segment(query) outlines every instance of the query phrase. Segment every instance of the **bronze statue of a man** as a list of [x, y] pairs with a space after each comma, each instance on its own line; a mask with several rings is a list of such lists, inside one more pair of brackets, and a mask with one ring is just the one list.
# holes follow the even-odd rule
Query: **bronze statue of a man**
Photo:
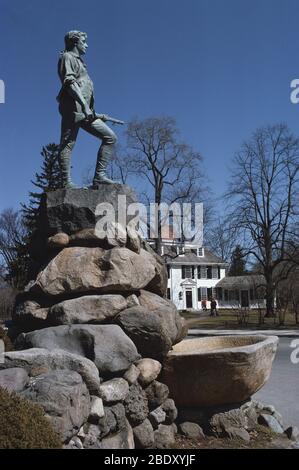
[[62, 117], [61, 128], [61, 136], [59, 158], [64, 188], [76, 188], [71, 179], [71, 153], [76, 141], [79, 129], [81, 128], [102, 140], [102, 142], [98, 152], [95, 172], [93, 180], [93, 188], [97, 188], [102, 183], [108, 184], [115, 183], [106, 176], [106, 168], [114, 149], [117, 138], [115, 134], [105, 123], [105, 121], [111, 120], [122, 124], [124, 122], [115, 120], [103, 114], [101, 115], [95, 113], [94, 104], [94, 90], [93, 83], [88, 74], [86, 66], [82, 59], [82, 55], [84, 55], [88, 46], [86, 42], [87, 38], [87, 34], [79, 31], [69, 31], [65, 37], [65, 49], [61, 54], [58, 64], [58, 72], [62, 85], [61, 89], [57, 98], [59, 105], [59, 111]]

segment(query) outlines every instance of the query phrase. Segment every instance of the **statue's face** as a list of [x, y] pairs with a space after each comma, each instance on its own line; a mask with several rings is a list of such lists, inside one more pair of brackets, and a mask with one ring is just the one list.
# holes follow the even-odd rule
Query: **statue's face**
[[88, 39], [85, 37], [81, 36], [79, 40], [76, 45], [79, 53], [81, 55], [85, 54], [86, 50], [88, 46], [86, 40]]

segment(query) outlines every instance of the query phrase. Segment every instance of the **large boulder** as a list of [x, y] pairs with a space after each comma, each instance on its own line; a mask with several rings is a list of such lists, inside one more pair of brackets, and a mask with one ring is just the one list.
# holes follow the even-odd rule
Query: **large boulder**
[[19, 392], [23, 390], [27, 384], [29, 380], [29, 376], [25, 369], [16, 367], [16, 368], [0, 370], [0, 388], [4, 388], [10, 391]]
[[29, 386], [21, 395], [26, 398], [42, 406], [46, 414], [49, 418], [54, 428], [60, 435], [63, 441], [70, 439], [80, 428], [87, 419], [89, 414], [90, 404], [90, 396], [88, 390], [81, 377], [77, 372], [66, 370], [63, 371], [59, 370], [43, 374], [32, 380]]
[[47, 318], [48, 323], [55, 325], [66, 324], [83, 324], [92, 323], [96, 324], [105, 323], [114, 318], [114, 316], [127, 307], [127, 302], [126, 298], [118, 294], [107, 294], [105, 295], [92, 295], [66, 300], [57, 304], [50, 308]]
[[142, 290], [138, 299], [141, 306], [132, 307], [124, 310], [117, 315], [114, 320], [134, 342], [138, 350], [142, 356], [156, 359], [160, 359], [166, 356], [168, 352], [181, 336], [183, 328], [181, 319], [174, 305], [169, 301], [158, 296], [159, 295]]
[[22, 334], [17, 339], [16, 346], [18, 349], [33, 348], [44, 348], [51, 350], [59, 348], [74, 354], [83, 356], [93, 361], [99, 370], [100, 376], [120, 375], [128, 369], [130, 365], [140, 358], [135, 346], [131, 340], [126, 335], [117, 325], [63, 325], [61, 326], [53, 327]]
[[158, 360], [166, 356], [172, 345], [171, 339], [167, 333], [167, 330], [157, 315], [150, 314], [150, 313], [145, 307], [132, 307], [121, 312], [114, 320], [124, 331], [131, 339], [137, 347], [137, 349], [142, 356], [153, 358]]
[[[69, 235], [84, 229], [90, 228], [94, 229], [99, 218], [98, 208], [99, 204], [106, 203], [110, 204], [114, 210], [115, 216], [115, 222], [121, 222], [123, 217], [126, 213], [128, 205], [136, 202], [136, 196], [132, 189], [128, 186], [115, 183], [112, 185], [100, 185], [98, 189], [59, 189], [55, 191], [48, 192], [43, 194], [40, 210], [40, 225], [39, 230], [49, 236], [59, 232], [63, 232]], [[132, 217], [130, 217], [121, 225], [126, 225]]]
[[146, 290], [141, 290], [140, 295], [138, 298], [140, 306], [147, 308], [151, 312], [158, 316], [163, 323], [163, 326], [167, 329], [169, 337], [171, 338], [172, 344], [175, 344], [183, 339], [184, 336], [186, 336], [187, 332], [184, 327], [183, 319], [179, 314], [176, 307], [173, 302], [160, 296]]
[[88, 359], [78, 355], [70, 353], [68, 351], [60, 349], [49, 350], [40, 348], [32, 348], [27, 350], [8, 352], [4, 353], [4, 362], [0, 364], [0, 370], [15, 368], [15, 367], [25, 369], [29, 375], [34, 377], [47, 372], [58, 370], [71, 370], [79, 373], [86, 385], [90, 393], [99, 396], [100, 392], [100, 380], [98, 370], [94, 363]]
[[55, 257], [49, 263], [38, 275], [36, 280], [31, 287], [30, 291], [35, 294], [42, 294], [48, 296], [56, 296], [70, 294], [90, 293], [95, 291], [99, 293], [125, 292], [136, 291], [147, 286], [156, 275], [155, 264], [155, 260], [150, 254], [143, 250], [138, 254], [133, 252], [126, 248], [121, 248], [117, 247], [110, 250], [105, 250], [101, 248], [73, 247], [64, 249]]
[[162, 257], [158, 255], [146, 241], [143, 239], [141, 245], [143, 250], [150, 254], [155, 261], [155, 276], [150, 282], [147, 286], [146, 289], [158, 295], [163, 297], [166, 295], [168, 278], [167, 273], [166, 266], [164, 261]]

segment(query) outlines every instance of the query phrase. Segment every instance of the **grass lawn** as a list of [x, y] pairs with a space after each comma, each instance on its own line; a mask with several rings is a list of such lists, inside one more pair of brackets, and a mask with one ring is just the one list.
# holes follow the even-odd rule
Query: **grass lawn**
[[241, 314], [236, 310], [222, 309], [218, 311], [219, 315], [218, 317], [209, 317], [210, 312], [193, 312], [181, 311], [180, 314], [187, 322], [189, 328], [208, 329], [256, 329], [266, 330], [267, 329], [276, 329], [280, 330], [289, 329], [299, 329], [299, 324], [296, 324], [295, 319], [295, 315], [291, 313], [286, 314], [283, 325], [281, 323], [279, 317], [273, 318], [265, 318], [263, 313], [262, 324], [260, 321], [260, 315], [258, 310], [251, 310], [246, 314]]

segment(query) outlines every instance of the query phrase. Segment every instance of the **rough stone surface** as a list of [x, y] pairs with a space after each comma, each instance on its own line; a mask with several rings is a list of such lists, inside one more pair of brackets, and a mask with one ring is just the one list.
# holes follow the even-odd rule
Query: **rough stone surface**
[[145, 240], [142, 240], [141, 244], [141, 248], [151, 255], [155, 260], [155, 276], [146, 287], [147, 290], [156, 294], [163, 297], [165, 296], [167, 288], [168, 277], [167, 276], [167, 272], [164, 260], [155, 252]]
[[42, 406], [46, 414], [49, 418], [54, 428], [61, 436], [64, 442], [72, 437], [80, 428], [87, 419], [89, 414], [90, 402], [90, 397], [87, 388], [79, 374], [73, 371], [52, 371], [46, 374], [42, 374], [33, 380], [25, 391], [21, 393], [23, 397], [28, 399]]
[[158, 316], [166, 331], [169, 338], [170, 338], [172, 345], [182, 340], [183, 335], [187, 334], [187, 331], [185, 331], [182, 317], [179, 314], [176, 307], [170, 300], [161, 297], [153, 292], [149, 292], [145, 290], [141, 290], [140, 295], [138, 299], [141, 306], [146, 308], [150, 312]]
[[101, 431], [97, 425], [93, 424], [88, 424], [88, 426], [86, 426], [86, 432], [84, 432], [84, 437], [81, 432], [82, 437], [83, 445], [85, 449], [96, 449], [100, 448], [100, 443]]
[[167, 398], [164, 403], [161, 405], [166, 414], [165, 424], [171, 425], [169, 424], [171, 424], [176, 420], [178, 415], [178, 411], [175, 405], [175, 403], [173, 399]]
[[106, 436], [112, 433], [118, 432], [125, 428], [126, 424], [126, 417], [124, 405], [120, 403], [118, 403], [112, 406], [104, 406], [104, 417], [99, 420], [98, 425], [101, 432], [101, 438]]
[[124, 376], [123, 376], [126, 381], [131, 385], [137, 381], [140, 374], [140, 370], [133, 364], [132, 364], [129, 369], [125, 372]]
[[20, 392], [24, 389], [27, 384], [29, 380], [29, 376], [25, 369], [15, 367], [17, 368], [13, 368], [4, 370], [0, 370], [0, 387], [9, 390], [9, 391]]
[[127, 381], [122, 378], [116, 378], [102, 383], [100, 387], [100, 393], [104, 403], [112, 403], [125, 400], [125, 399], [129, 392], [129, 386]]
[[139, 425], [133, 428], [134, 439], [135, 443], [135, 447], [140, 449], [147, 448], [151, 448], [154, 446], [155, 440], [153, 427], [148, 419], [147, 419]]
[[126, 419], [126, 424], [124, 428], [116, 434], [112, 436], [107, 437], [102, 440], [99, 447], [101, 449], [133, 449], [135, 448], [133, 432], [131, 427], [128, 421]]
[[124, 210], [126, 211], [127, 206], [132, 203], [136, 202], [136, 197], [132, 189], [128, 186], [114, 183], [113, 185], [101, 185], [97, 190], [75, 189], [59, 189], [55, 191], [48, 192], [43, 195], [41, 209], [40, 232], [51, 235], [61, 231], [70, 234], [89, 228], [94, 229], [99, 218], [97, 210], [98, 205], [105, 202], [111, 204], [115, 211], [116, 221], [122, 216], [123, 208], [120, 206], [121, 214], [118, 213], [118, 209], [119, 195], [124, 203]]
[[194, 439], [202, 439], [205, 437], [204, 433], [202, 429], [198, 424], [190, 422], [179, 423], [179, 430], [181, 434], [189, 438]]
[[76, 449], [83, 449], [83, 445], [80, 439], [76, 436], [74, 436], [68, 444], [63, 448]]
[[42, 308], [38, 302], [31, 300], [26, 300], [18, 303], [15, 308], [13, 312], [13, 316], [12, 317], [15, 325], [24, 325], [27, 331], [33, 328], [39, 328], [47, 325], [48, 308]]
[[129, 224], [127, 227], [127, 243], [126, 245], [128, 249], [137, 253], [140, 253], [141, 246], [141, 242], [140, 237], [134, 228], [132, 228]]
[[271, 429], [274, 433], [281, 434], [284, 432], [284, 431], [280, 424], [279, 423], [272, 415], [263, 413], [265, 414], [260, 414], [258, 420], [259, 424], [266, 426]]
[[136, 365], [140, 372], [139, 378], [138, 379], [142, 386], [146, 386], [148, 385], [157, 378], [160, 373], [162, 366], [158, 361], [149, 358], [145, 358], [138, 361]]
[[136, 384], [131, 385], [129, 389], [129, 393], [126, 398], [124, 402], [124, 406], [126, 411], [126, 415], [130, 423], [133, 427], [138, 425], [142, 423], [147, 417], [149, 413], [147, 397], [145, 392], [138, 383], [134, 383]]
[[96, 396], [92, 396], [91, 399], [91, 405], [88, 420], [90, 423], [97, 424], [100, 418], [104, 417], [104, 411], [103, 400], [100, 398]]
[[48, 238], [47, 242], [48, 248], [53, 249], [60, 249], [65, 247], [68, 246], [70, 240], [68, 235], [66, 233], [60, 232]]
[[34, 348], [23, 351], [18, 351], [8, 352], [4, 354], [4, 363], [0, 363], [0, 369], [9, 369], [15, 367], [20, 367], [25, 369], [30, 376], [34, 376], [55, 370], [72, 370], [79, 373], [86, 384], [91, 394], [99, 395], [100, 381], [98, 370], [93, 362], [81, 356], [73, 354], [61, 349], [55, 349], [51, 351], [39, 348]]
[[117, 247], [109, 250], [104, 250], [100, 248], [76, 247], [70, 247], [64, 249], [58, 253], [38, 275], [35, 282], [30, 289], [32, 293], [49, 296], [56, 296], [68, 294], [81, 294], [93, 292], [101, 293], [124, 292], [136, 291], [145, 287], [155, 276], [155, 261], [152, 255], [143, 250], [138, 255], [126, 248], [121, 248]]
[[136, 348], [132, 342], [118, 326], [114, 325], [62, 325], [64, 326], [51, 327], [18, 336], [17, 345], [18, 349], [31, 348], [45, 348], [51, 350], [56, 348], [63, 349], [71, 353], [80, 355], [92, 360], [98, 368], [101, 376], [114, 375], [120, 374], [127, 370], [133, 362], [139, 358]]
[[295, 441], [299, 441], [299, 429], [295, 426], [294, 426], [287, 428], [285, 431], [285, 433], [290, 440]]
[[150, 412], [148, 418], [151, 423], [153, 427], [153, 429], [157, 429], [160, 424], [164, 423], [164, 422], [166, 418], [166, 413], [162, 408], [161, 406]]
[[239, 336], [220, 336], [185, 340], [175, 346], [169, 354], [163, 364], [163, 368], [160, 380], [168, 385], [171, 395], [178, 407], [205, 407], [237, 403], [241, 403], [246, 400], [265, 384], [269, 377], [277, 348], [278, 338], [270, 336]]
[[132, 307], [121, 312], [114, 320], [132, 340], [136, 346], [139, 353], [143, 356], [159, 359], [166, 356], [167, 353], [171, 348], [172, 343], [160, 319], [155, 315], [151, 315], [148, 310], [143, 307]]
[[138, 306], [140, 305], [139, 302], [138, 297], [134, 294], [129, 295], [126, 299], [127, 301], [127, 308], [134, 307], [134, 306]]
[[[107, 226], [106, 230], [101, 233], [107, 234], [106, 235], [106, 237], [108, 245], [112, 247], [118, 247], [125, 246], [127, 242], [127, 235], [126, 228], [124, 227], [119, 223], [112, 222], [107, 224]], [[96, 233], [98, 233], [97, 230]]]
[[48, 319], [48, 323], [59, 325], [62, 324], [85, 324], [89, 323], [98, 324], [107, 322], [115, 317], [119, 312], [127, 307], [127, 302], [124, 296], [116, 294], [107, 294], [105, 295], [91, 295], [63, 301], [55, 305], [49, 309]]
[[168, 426], [166, 425], [160, 424], [157, 430], [154, 431], [155, 441], [157, 450], [158, 449], [166, 449], [173, 448], [175, 443], [175, 430], [173, 426], [173, 425]]
[[83, 229], [69, 236], [69, 245], [72, 246], [96, 247], [106, 248], [105, 247], [105, 241], [103, 237], [102, 238], [97, 235], [94, 228], [86, 228], [88, 229]]
[[[238, 408], [226, 412], [220, 413], [215, 413], [210, 421], [210, 427], [213, 433], [217, 436], [227, 436], [231, 438], [244, 436], [244, 440], [249, 441], [250, 437], [247, 431], [248, 423], [247, 418], [243, 410]], [[246, 430], [246, 433], [242, 432]]]
[[167, 398], [168, 398], [169, 392], [168, 386], [163, 383], [157, 381], [153, 381], [145, 390], [148, 401], [150, 411], [151, 410], [153, 410], [157, 408], [164, 403]]

